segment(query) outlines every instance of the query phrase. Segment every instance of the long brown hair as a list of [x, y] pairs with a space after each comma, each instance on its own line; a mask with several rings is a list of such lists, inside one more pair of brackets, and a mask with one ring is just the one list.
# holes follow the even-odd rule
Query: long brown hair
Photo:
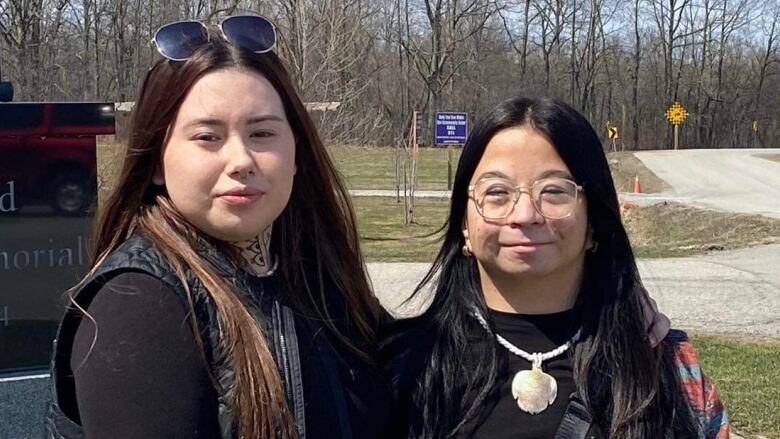
[[[184, 62], [161, 60], [148, 72], [133, 112], [130, 137], [124, 163], [112, 192], [102, 206], [92, 244], [92, 271], [135, 230], [142, 232], [151, 239], [164, 255], [187, 289], [186, 275], [189, 270], [203, 284], [215, 306], [222, 335], [220, 345], [235, 373], [233, 389], [217, 389], [228, 393], [240, 438], [297, 437], [294, 421], [286, 402], [282, 382], [263, 333], [233, 289], [195, 249], [198, 238], [203, 236], [173, 206], [164, 189], [152, 184], [152, 176], [160, 161], [167, 133], [186, 94], [197, 80], [207, 73], [226, 68], [240, 68], [259, 73], [269, 80], [281, 98], [289, 122], [296, 139], [296, 172], [289, 203], [274, 223], [271, 249], [277, 255], [283, 292], [300, 312], [320, 318], [338, 340], [367, 360], [372, 356], [367, 350], [375, 346], [380, 307], [370, 288], [360, 250], [354, 213], [347, 192], [324, 146], [281, 61], [274, 53], [256, 54], [228, 44], [213, 32], [210, 43]], [[337, 306], [344, 317], [336, 320], [330, 316]], [[340, 297], [333, 298], [331, 292], [340, 290]], [[194, 330], [198, 330], [194, 317], [190, 320]]]

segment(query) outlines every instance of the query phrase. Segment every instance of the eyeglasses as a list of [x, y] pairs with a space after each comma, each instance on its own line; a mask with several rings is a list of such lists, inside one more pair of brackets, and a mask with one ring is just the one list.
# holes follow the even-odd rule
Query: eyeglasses
[[490, 177], [478, 181], [468, 187], [469, 196], [474, 200], [479, 214], [487, 220], [505, 220], [514, 209], [522, 193], [528, 193], [537, 212], [547, 219], [562, 219], [571, 215], [577, 205], [579, 192], [584, 188], [573, 181], [565, 178], [553, 177], [537, 180], [530, 187], [524, 186], [515, 186], [513, 182], [503, 178]]
[[[157, 30], [152, 40], [160, 54], [171, 61], [184, 61], [188, 59], [201, 47], [209, 42], [209, 34], [205, 23], [201, 21], [179, 21], [164, 25]], [[244, 48], [256, 53], [266, 53], [274, 48], [276, 41], [276, 30], [274, 24], [262, 16], [246, 15], [224, 17], [217, 25], [224, 39], [231, 44]]]

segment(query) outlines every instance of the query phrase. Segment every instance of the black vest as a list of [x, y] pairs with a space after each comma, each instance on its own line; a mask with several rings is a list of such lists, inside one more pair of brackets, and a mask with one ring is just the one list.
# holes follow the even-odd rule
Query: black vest
[[[285, 387], [289, 406], [293, 410], [301, 439], [306, 437], [305, 424], [304, 395], [297, 338], [292, 310], [281, 302], [276, 294], [260, 301], [251, 299], [245, 300], [256, 320], [265, 327]], [[54, 344], [51, 365], [51, 395], [45, 423], [49, 439], [79, 439], [84, 437], [82, 427], [73, 420], [78, 412], [75, 394], [75, 384], [70, 362], [73, 341], [83, 314], [74, 307], [69, 306], [59, 327]], [[183, 305], [188, 307], [188, 293], [163, 256], [147, 238], [135, 235], [110, 254], [93, 275], [88, 278], [73, 296], [82, 308], [86, 309], [105, 281], [122, 271], [141, 271], [162, 280], [182, 301]], [[236, 430], [227, 395], [234, 382], [233, 371], [220, 347], [220, 334], [214, 305], [202, 284], [191, 272], [187, 272], [187, 282], [208, 363], [218, 382], [219, 412], [218, 416], [222, 439], [236, 438]], [[330, 370], [328, 374], [341, 429], [333, 437], [352, 438], [348, 413], [331, 346], [319, 350], [323, 367]], [[241, 287], [247, 275], [213, 247], [204, 242], [200, 252], [223, 278], [234, 285], [239, 293], [248, 290]]]

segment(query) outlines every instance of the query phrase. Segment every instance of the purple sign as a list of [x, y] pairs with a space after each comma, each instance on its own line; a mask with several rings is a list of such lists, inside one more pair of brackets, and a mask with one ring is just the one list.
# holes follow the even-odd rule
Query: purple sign
[[437, 112], [435, 115], [435, 144], [457, 144], [461, 145], [465, 144], [468, 134], [468, 121], [467, 113], [455, 112]]

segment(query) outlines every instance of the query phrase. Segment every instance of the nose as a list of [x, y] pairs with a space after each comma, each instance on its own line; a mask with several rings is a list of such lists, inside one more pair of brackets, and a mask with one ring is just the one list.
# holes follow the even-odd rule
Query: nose
[[254, 174], [255, 170], [255, 162], [250, 149], [241, 136], [232, 136], [222, 147], [222, 152], [226, 165], [226, 173], [233, 178], [242, 179], [246, 178], [250, 175]]
[[544, 222], [544, 218], [537, 210], [531, 195], [528, 191], [521, 191], [513, 210], [510, 213], [506, 220], [507, 224], [512, 225], [519, 225], [538, 224]]

